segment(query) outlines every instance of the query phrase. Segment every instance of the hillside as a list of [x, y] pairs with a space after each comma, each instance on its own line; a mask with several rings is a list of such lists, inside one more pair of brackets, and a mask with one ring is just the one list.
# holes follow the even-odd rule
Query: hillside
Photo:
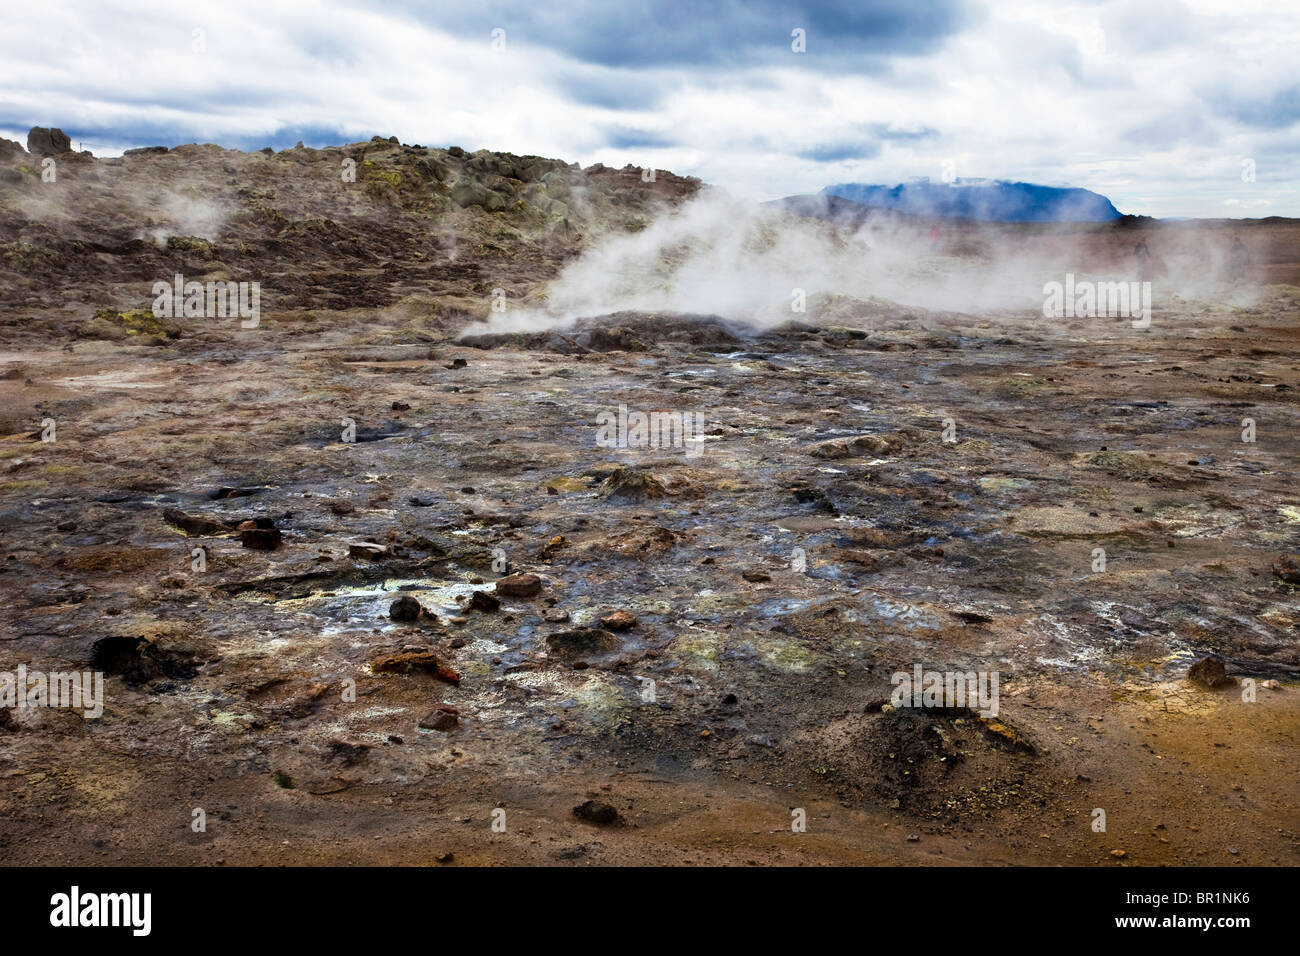
[[[135, 150], [120, 158], [102, 159], [65, 150], [53, 154], [54, 182], [44, 181], [41, 151], [50, 151], [49, 137], [28, 138], [36, 155], [9, 140], [0, 142], [0, 336], [19, 336], [36, 308], [46, 332], [87, 327], [85, 311], [147, 309], [153, 282], [181, 273], [188, 280], [261, 281], [264, 311], [285, 314], [307, 329], [341, 311], [399, 306], [411, 333], [488, 315], [495, 288], [514, 304], [524, 301], [596, 237], [640, 229], [665, 206], [697, 193], [700, 181], [657, 170], [651, 183], [639, 168], [616, 169], [506, 153], [404, 145], [389, 137], [325, 149], [300, 148], [246, 153], [205, 144]], [[88, 334], [112, 333], [102, 322]]]

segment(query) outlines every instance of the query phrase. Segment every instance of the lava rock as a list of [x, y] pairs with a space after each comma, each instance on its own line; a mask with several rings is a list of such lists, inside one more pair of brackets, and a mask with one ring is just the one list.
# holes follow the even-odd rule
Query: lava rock
[[464, 610], [468, 611], [473, 610], [484, 612], [492, 612], [498, 610], [500, 606], [500, 601], [495, 597], [483, 591], [474, 591], [471, 595], [468, 601], [464, 606]]
[[207, 517], [190, 515], [178, 509], [168, 508], [163, 511], [163, 518], [169, 523], [179, 528], [190, 536], [210, 536], [229, 532], [230, 528], [224, 522]]
[[520, 573], [501, 578], [495, 584], [495, 589], [497, 593], [507, 597], [522, 598], [529, 598], [537, 595], [542, 590], [542, 579], [536, 575], [528, 573]]
[[1285, 554], [1278, 557], [1273, 564], [1273, 569], [1276, 576], [1286, 583], [1300, 585], [1300, 555], [1294, 554], [1287, 555]]
[[637, 623], [636, 617], [625, 610], [617, 610], [601, 617], [599, 621], [602, 626], [612, 631], [620, 631], [632, 629]]
[[1187, 674], [1188, 680], [1210, 689], [1214, 689], [1235, 683], [1233, 679], [1227, 676], [1224, 663], [1219, 657], [1211, 656], [1197, 661], [1192, 665]]
[[32, 127], [29, 132], [27, 139], [27, 150], [34, 156], [55, 156], [71, 151], [71, 140], [61, 129], [53, 128]]
[[395, 621], [413, 621], [418, 620], [424, 611], [418, 600], [408, 595], [397, 598], [390, 606], [389, 617]]
[[418, 721], [418, 728], [445, 732], [449, 732], [456, 729], [459, 725], [459, 712], [456, 708], [449, 705], [441, 705]]
[[409, 674], [415, 672], [429, 673], [441, 680], [459, 686], [461, 677], [455, 670], [442, 662], [430, 651], [390, 655], [385, 655], [370, 661], [371, 673], [382, 674]]
[[260, 550], [276, 550], [281, 545], [282, 537], [280, 529], [272, 528], [253, 527], [242, 530], [240, 535], [241, 545], [245, 548]]
[[143, 684], [160, 677], [188, 680], [197, 675], [197, 669], [187, 655], [166, 651], [154, 642], [142, 637], [110, 636], [95, 641], [91, 646], [90, 663], [91, 667], [104, 673], [120, 675], [129, 684]]
[[592, 800], [588, 800], [573, 809], [573, 815], [579, 819], [600, 826], [609, 826], [619, 824], [623, 822], [618, 810], [608, 803]]

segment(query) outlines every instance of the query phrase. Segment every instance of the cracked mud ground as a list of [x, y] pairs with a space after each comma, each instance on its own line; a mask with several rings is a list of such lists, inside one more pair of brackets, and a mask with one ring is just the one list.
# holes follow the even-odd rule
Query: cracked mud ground
[[[617, 314], [563, 333], [455, 339], [456, 323], [441, 318], [416, 334], [402, 309], [359, 309], [311, 322], [269, 308], [259, 328], [181, 319], [179, 336], [148, 346], [21, 324], [36, 306], [10, 307], [1, 361], [2, 669], [85, 670], [103, 638], [144, 638], [117, 656], [99, 721], [64, 710], [14, 710], [0, 728], [0, 839], [7, 862], [219, 864], [818, 863], [1296, 864], [1300, 859], [1296, 802], [1300, 599], [1273, 566], [1299, 542], [1300, 297], [1279, 282], [1249, 308], [1200, 301], [1161, 313], [1145, 334], [1114, 318], [1046, 323], [1039, 314], [976, 316], [865, 305], [856, 317], [759, 330], [703, 316]], [[1000, 716], [880, 709], [895, 671], [998, 670]], [[596, 447], [596, 415], [616, 406], [702, 412], [707, 425], [702, 454]], [[1233, 678], [1278, 681], [1247, 703], [1238, 684], [1210, 691], [1184, 679], [1189, 664], [1214, 653]], [[463, 606], [507, 573], [537, 575], [540, 592]], [[241, 546], [240, 522], [260, 519], [283, 536], [274, 551]], [[574, 816], [589, 799], [618, 810], [613, 826]], [[94, 314], [65, 291], [54, 300], [71, 322]], [[415, 621], [389, 616], [404, 595], [426, 609]], [[807, 833], [791, 833], [793, 808], [807, 812]], [[57, 441], [39, 441], [44, 418], [57, 421]], [[1256, 421], [1257, 442], [1242, 442], [1242, 418]], [[1106, 810], [1107, 832], [1092, 832], [1093, 809]], [[356, 421], [356, 442], [342, 442], [343, 419]], [[206, 833], [190, 829], [196, 807], [207, 814]]]

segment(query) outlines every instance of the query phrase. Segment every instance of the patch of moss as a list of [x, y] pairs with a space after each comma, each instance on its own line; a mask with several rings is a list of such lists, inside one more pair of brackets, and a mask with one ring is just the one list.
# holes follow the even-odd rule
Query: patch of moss
[[33, 491], [44, 487], [49, 483], [45, 481], [28, 479], [9, 482], [0, 483], [0, 494], [14, 494], [24, 492]]
[[166, 241], [166, 246], [170, 252], [190, 252], [202, 254], [207, 257], [211, 257], [214, 251], [213, 244], [209, 241], [198, 237], [188, 236], [170, 236]]
[[151, 310], [139, 309], [122, 312], [112, 309], [102, 309], [96, 312], [94, 318], [79, 327], [78, 332], [82, 337], [118, 341], [136, 337], [153, 338], [159, 340], [180, 338], [181, 328], [172, 320], [155, 316]]

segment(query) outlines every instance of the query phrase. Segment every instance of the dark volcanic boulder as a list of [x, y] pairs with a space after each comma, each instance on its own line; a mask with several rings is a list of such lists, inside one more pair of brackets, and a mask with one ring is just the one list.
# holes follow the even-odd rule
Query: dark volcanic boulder
[[71, 151], [71, 140], [61, 129], [34, 127], [29, 132], [27, 142], [28, 152], [35, 156], [43, 157], [62, 154]]

